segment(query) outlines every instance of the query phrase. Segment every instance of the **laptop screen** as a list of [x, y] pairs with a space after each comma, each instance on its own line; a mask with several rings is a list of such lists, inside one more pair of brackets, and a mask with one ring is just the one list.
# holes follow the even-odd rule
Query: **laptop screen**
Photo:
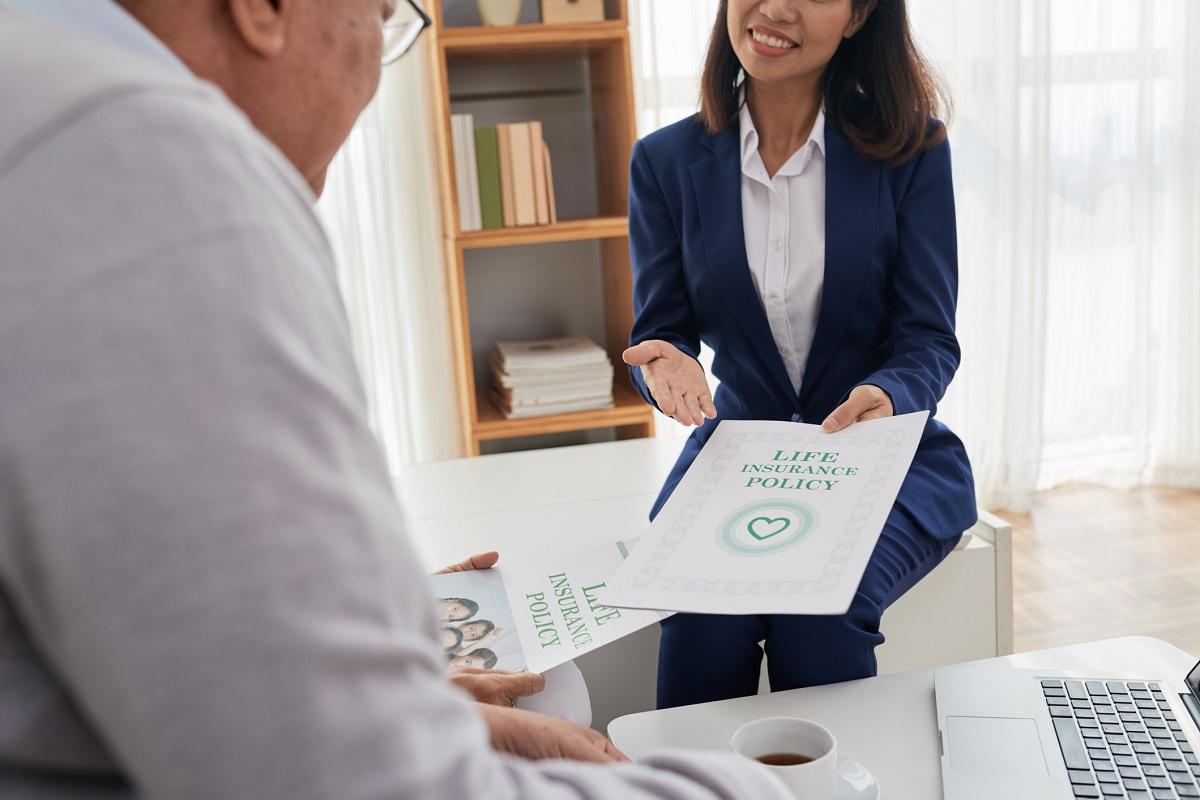
[[1197, 664], [1188, 675], [1185, 680], [1188, 688], [1194, 697], [1200, 700], [1200, 663]]

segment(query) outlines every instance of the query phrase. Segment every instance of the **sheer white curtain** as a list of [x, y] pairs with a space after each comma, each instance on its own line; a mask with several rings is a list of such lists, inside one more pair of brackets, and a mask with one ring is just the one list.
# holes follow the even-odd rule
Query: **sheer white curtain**
[[460, 449], [449, 336], [450, 331], [438, 200], [430, 72], [425, 52], [428, 40], [383, 72], [381, 88], [334, 162], [318, 208], [334, 246], [355, 349], [371, 406], [371, 421], [388, 454], [390, 468], [396, 473], [406, 464], [455, 457]]
[[1123, 486], [1149, 482], [1200, 486], [1200, 322], [1200, 247], [1196, 231], [1200, 216], [1200, 71], [1195, 43], [1200, 33], [1200, 6], [1193, 0], [1024, 0], [1006, 3], [962, 4], [947, 0], [912, 0], [912, 14], [923, 39], [951, 86], [959, 113], [953, 130], [962, 274], [959, 316], [965, 365], [946, 402], [945, 416], [968, 440], [985, 500], [1020, 508], [1032, 491], [1075, 479]]
[[[959, 328], [964, 364], [943, 405], [942, 417], [962, 435], [972, 455], [982, 505], [1023, 508], [1034, 491], [1076, 479], [1124, 486], [1147, 482], [1200, 486], [1200, 116], [1200, 4], [1193, 0], [1013, 0], [1001, 3], [965, 3], [960, 0], [910, 0], [910, 12], [920, 40], [947, 80], [957, 107], [951, 134], [955, 162], [961, 275]], [[631, 0], [642, 134], [694, 112], [705, 41], [716, 0]]]

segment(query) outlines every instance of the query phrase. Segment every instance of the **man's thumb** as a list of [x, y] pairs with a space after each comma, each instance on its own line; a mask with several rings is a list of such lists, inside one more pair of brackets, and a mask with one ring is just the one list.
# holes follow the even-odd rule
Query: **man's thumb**
[[522, 696], [527, 696], [538, 693], [544, 690], [545, 686], [545, 679], [543, 675], [539, 673], [524, 673], [523, 678], [521, 682], [519, 691]]

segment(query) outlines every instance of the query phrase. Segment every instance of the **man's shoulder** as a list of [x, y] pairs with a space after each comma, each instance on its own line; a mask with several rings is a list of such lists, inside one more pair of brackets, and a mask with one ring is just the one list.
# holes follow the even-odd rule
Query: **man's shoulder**
[[[228, 163], [239, 158], [260, 162], [307, 205], [313, 200], [307, 187], [278, 151], [216, 87], [150, 57], [18, 15], [0, 12], [0, 104], [7, 112], [0, 116], [0, 177], [36, 149], [55, 151], [85, 143], [94, 159], [131, 157], [169, 182], [177, 171], [184, 170], [192, 177], [219, 174], [230, 182], [251, 185], [256, 175], [243, 164]], [[83, 130], [86, 136], [71, 138]]]
[[122, 50], [95, 39], [18, 14], [0, 11], [0, 99], [7, 112], [0, 117], [0, 163], [13, 157], [13, 148], [35, 144], [46, 128], [66, 121], [112, 99], [138, 93], [162, 93], [194, 96], [199, 101], [206, 91], [204, 86], [190, 76], [177, 74], [146, 56]]
[[[232, 270], [248, 280], [250, 271], [274, 269], [275, 261], [286, 260], [297, 274], [305, 268], [324, 284], [332, 274], [332, 255], [312, 208], [312, 192], [284, 157], [219, 90], [189, 75], [175, 73], [154, 61], [77, 37], [68, 48], [44, 37], [44, 26], [5, 18], [0, 33], [0, 106], [17, 111], [0, 117], [0, 237], [13, 257], [0, 272], [0, 284], [11, 287], [10, 298], [22, 297], [20, 308], [11, 308], [0, 297], [0, 311], [12, 310], [6, 322], [27, 317], [80, 287], [110, 280], [116, 274], [135, 292], [141, 281], [155, 282], [168, 269], [177, 283], [201, 292], [226, 279]], [[203, 263], [186, 255], [213, 241], [245, 242], [246, 231], [254, 231], [260, 252], [276, 256], [247, 263]], [[28, 90], [9, 71], [13, 65], [36, 78], [37, 90]], [[35, 40], [22, 43], [21, 27]], [[54, 269], [33, 269], [34, 265], [54, 264]]]

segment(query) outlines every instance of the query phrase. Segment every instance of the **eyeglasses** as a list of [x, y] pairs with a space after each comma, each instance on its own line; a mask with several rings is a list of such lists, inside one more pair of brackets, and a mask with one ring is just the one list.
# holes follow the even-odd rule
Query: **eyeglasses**
[[421, 7], [416, 0], [408, 0], [409, 4], [418, 17], [415, 19], [385, 23], [383, 27], [383, 45], [381, 61], [384, 66], [394, 63], [409, 51], [417, 41], [421, 33], [432, 24], [431, 18]]

